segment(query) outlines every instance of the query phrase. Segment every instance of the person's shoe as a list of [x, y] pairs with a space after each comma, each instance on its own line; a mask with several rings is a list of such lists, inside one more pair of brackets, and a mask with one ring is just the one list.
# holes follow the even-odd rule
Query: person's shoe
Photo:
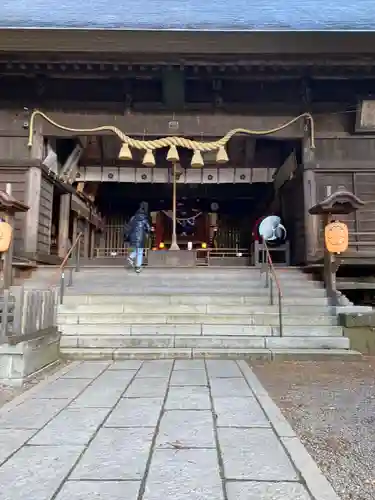
[[136, 268], [135, 271], [138, 275], [141, 271], [141, 268]]
[[134, 267], [134, 263], [133, 258], [132, 260], [129, 256], [127, 259], [128, 264], [132, 267]]

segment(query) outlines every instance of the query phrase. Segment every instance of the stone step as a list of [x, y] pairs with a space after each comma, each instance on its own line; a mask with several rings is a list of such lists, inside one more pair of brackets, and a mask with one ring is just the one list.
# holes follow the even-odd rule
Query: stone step
[[62, 348], [111, 348], [115, 349], [122, 348], [191, 348], [204, 349], [208, 348], [227, 349], [244, 349], [248, 348], [257, 349], [267, 348], [286, 349], [349, 349], [350, 345], [349, 339], [342, 337], [260, 337], [243, 336], [241, 337], [233, 336], [185, 336], [181, 335], [167, 336], [148, 335], [128, 336], [121, 335], [101, 336], [82, 336], [63, 336], [60, 344]]
[[[260, 325], [279, 326], [279, 317], [277, 313], [243, 314], [230, 315], [226, 314], [136, 314], [129, 313], [109, 314], [96, 313], [86, 314], [79, 314], [74, 313], [58, 313], [58, 325], [69, 324], [131, 324], [159, 324], [163, 323], [170, 324], [197, 324], [246, 325]], [[294, 325], [305, 326], [312, 325], [316, 326], [333, 325], [337, 325], [337, 319], [335, 316], [323, 315], [289, 315], [283, 316], [283, 325]]]
[[[61, 314], [112, 314], [124, 313], [139, 314], [223, 314], [236, 315], [278, 313], [278, 306], [276, 298], [274, 305], [266, 305], [260, 304], [256, 305], [250, 304], [238, 304], [240, 305], [224, 304], [220, 305], [216, 304], [150, 304], [147, 300], [143, 300], [138, 303], [128, 304], [89, 304], [63, 305], [58, 309]], [[326, 315], [331, 313], [330, 308], [324, 305], [318, 306], [302, 305], [288, 305], [282, 304], [282, 314], [311, 315]]]
[[[213, 288], [222, 285], [229, 286], [236, 288], [265, 286], [266, 281], [265, 277], [261, 279], [260, 277], [253, 278], [245, 277], [240, 277], [233, 279], [228, 278], [220, 280], [207, 277], [201, 277], [198, 279], [154, 279], [146, 278], [142, 273], [138, 275], [134, 273], [134, 277], [126, 277], [123, 280], [121, 276], [114, 277], [110, 279], [106, 278], [97, 278], [82, 277], [82, 280], [74, 280], [78, 275], [73, 275], [73, 283], [78, 283], [83, 284], [89, 280], [90, 284], [105, 285], [126, 285], [138, 287], [147, 287], [156, 285], [160, 287], [188, 287], [194, 286], [198, 288], [203, 287]], [[284, 278], [285, 279], [277, 279], [281, 286], [286, 288], [294, 286], [298, 288], [308, 286], [318, 288], [323, 288], [320, 282], [310, 281], [303, 278], [294, 279]]]
[[94, 360], [148, 359], [189, 359], [196, 358], [225, 359], [262, 359], [270, 361], [274, 359], [307, 360], [316, 360], [327, 359], [344, 360], [361, 359], [361, 353], [347, 349], [251, 349], [225, 349], [171, 348], [167, 349], [163, 348], [143, 348], [121, 348], [117, 349], [107, 348], [98, 349], [88, 348], [62, 348], [61, 353], [65, 359]]
[[[108, 285], [108, 286], [85, 283], [83, 287], [74, 285], [66, 290], [66, 295], [87, 295], [92, 294], [105, 295], [120, 295], [124, 296], [135, 295], [142, 295], [146, 296], [153, 295], [209, 295], [248, 296], [257, 296], [265, 298], [270, 296], [270, 290], [260, 285], [252, 287], [244, 286], [240, 288], [229, 285], [218, 287], [192, 287], [177, 287], [167, 286], [163, 287], [156, 285], [146, 287], [132, 286], [128, 284], [119, 286], [115, 285]], [[325, 289], [316, 287], [301, 287], [297, 289], [293, 287], [282, 289], [283, 297], [316, 298], [326, 298], [326, 293]]]
[[[161, 324], [135, 324], [131, 325], [117, 324], [64, 324], [59, 327], [62, 334], [67, 336], [72, 335], [87, 336], [130, 335], [156, 335], [160, 336], [167, 335], [178, 335], [197, 336], [201, 335], [242, 336], [257, 336], [262, 337], [275, 335], [279, 337], [279, 328], [268, 326], [232, 325], [213, 325], [199, 324], [183, 325]], [[287, 337], [334, 336], [342, 336], [342, 326], [283, 326], [283, 336]]]
[[[64, 306], [87, 304], [99, 305], [112, 304], [138, 304], [145, 301], [149, 304], [180, 304], [184, 305], [195, 304], [239, 305], [244, 304], [249, 304], [253, 305], [258, 304], [268, 304], [265, 297], [258, 295], [249, 296], [231, 295], [225, 293], [221, 295], [191, 295], [187, 294], [173, 295], [142, 295], [68, 295], [64, 297]], [[282, 301], [283, 305], [310, 306], [328, 306], [328, 298], [323, 297], [283, 297]]]
[[71, 360], [111, 360], [134, 359], [183, 359], [202, 358], [225, 359], [262, 359], [271, 360], [271, 351], [266, 349], [237, 349], [231, 350], [215, 349], [211, 349], [171, 348], [167, 349], [163, 348], [122, 348], [118, 349], [108, 348], [97, 349], [93, 348], [61, 348], [61, 354], [63, 358]]

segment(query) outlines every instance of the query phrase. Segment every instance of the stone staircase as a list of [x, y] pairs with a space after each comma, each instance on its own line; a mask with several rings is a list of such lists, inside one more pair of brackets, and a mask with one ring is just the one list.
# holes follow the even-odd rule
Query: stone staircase
[[215, 268], [183, 269], [146, 269], [139, 275], [123, 268], [107, 268], [86, 268], [74, 276], [74, 286], [69, 288], [59, 312], [59, 324], [62, 335], [61, 342], [61, 352], [63, 356], [72, 359], [95, 359], [104, 358], [123, 359], [135, 357], [147, 358], [234, 357], [242, 358], [246, 357], [273, 358], [277, 356], [300, 358], [308, 357], [354, 355], [333, 312], [329, 306], [324, 288], [296, 268], [279, 268], [277, 272], [283, 294], [283, 336], [280, 338], [277, 294], [275, 290], [275, 305], [269, 305], [269, 289], [264, 288], [264, 279], [256, 268], [232, 269]]

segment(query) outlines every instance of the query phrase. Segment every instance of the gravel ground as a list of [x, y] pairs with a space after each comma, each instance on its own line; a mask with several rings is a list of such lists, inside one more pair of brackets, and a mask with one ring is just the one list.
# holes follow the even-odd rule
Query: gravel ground
[[277, 362], [271, 363], [251, 362], [251, 367], [279, 406], [342, 500], [375, 500], [375, 384], [374, 380], [375, 356], [358, 361], [290, 362]]
[[64, 362], [57, 363], [49, 368], [41, 372], [34, 377], [28, 381], [21, 388], [17, 388], [6, 386], [0, 383], [0, 408], [5, 404], [24, 392], [43, 380], [48, 376], [53, 374], [67, 364], [68, 362], [62, 361]]

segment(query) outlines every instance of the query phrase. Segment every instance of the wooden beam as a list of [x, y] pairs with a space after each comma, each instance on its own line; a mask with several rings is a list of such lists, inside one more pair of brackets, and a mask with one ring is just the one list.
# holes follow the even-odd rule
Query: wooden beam
[[71, 195], [69, 194], [63, 194], [60, 198], [59, 224], [58, 241], [58, 253], [59, 257], [64, 258], [69, 250], [69, 219], [70, 215]]
[[183, 109], [185, 101], [185, 89], [184, 72], [179, 69], [174, 67], [170, 68], [167, 67], [163, 72], [162, 85], [163, 83], [163, 101], [167, 108], [173, 110], [178, 110]]
[[167, 54], [177, 56], [179, 60], [187, 56], [196, 56], [196, 54], [216, 56], [224, 55], [251, 56], [270, 54], [277, 56], [296, 55], [316, 55], [323, 59], [329, 56], [357, 56], [373, 55], [373, 47], [374, 37], [372, 32], [328, 31], [318, 31], [312, 34], [308, 31], [228, 31], [186, 31], [113, 29], [59, 29], [47, 28], [26, 30], [21, 28], [12, 29], [0, 28], [0, 53], [23, 53], [64, 54], [68, 58], [73, 56], [77, 59], [78, 52], [84, 58], [87, 53], [94, 54], [96, 59], [100, 60], [100, 56], [119, 55], [123, 61], [125, 55], [144, 54], [154, 55], [159, 54]]
[[[127, 116], [114, 114], [94, 113], [87, 114], [77, 113], [49, 112], [48, 116], [58, 123], [71, 128], [86, 129], [106, 125], [115, 126], [129, 135], [143, 137], [146, 129], [149, 136], [161, 136], [175, 134], [171, 127], [171, 122], [178, 122], [178, 134], [188, 136], [199, 136], [203, 133], [207, 137], [215, 137], [225, 135], [230, 129], [241, 128], [251, 129], [255, 131], [273, 129], [285, 123], [297, 115], [287, 114], [276, 116], [233, 114], [200, 114], [196, 113], [184, 114], [179, 114], [172, 118], [171, 114], [151, 113], [135, 113]], [[295, 138], [303, 136], [303, 120], [273, 134], [273, 137]], [[38, 118], [36, 122], [41, 123], [44, 136], [68, 136], [77, 135], [77, 133], [65, 132]]]
[[75, 180], [76, 174], [78, 168], [78, 164], [83, 152], [83, 148], [78, 144], [77, 144], [62, 167], [61, 172], [61, 178], [67, 182], [71, 183]]
[[51, 142], [48, 142], [47, 147], [47, 153], [45, 158], [43, 159], [42, 163], [48, 170], [48, 171], [53, 173], [57, 176], [59, 169], [59, 165], [56, 152], [55, 151], [50, 143]]
[[42, 172], [40, 168], [33, 166], [27, 171], [26, 178], [26, 183], [25, 204], [29, 206], [29, 210], [25, 213], [24, 242], [24, 252], [32, 254], [37, 252], [38, 232], [39, 219]]
[[292, 152], [283, 164], [279, 168], [276, 172], [274, 179], [274, 188], [276, 192], [282, 187], [284, 183], [291, 179], [291, 175], [292, 176], [297, 167], [295, 152]]
[[306, 259], [308, 263], [314, 260], [319, 251], [319, 216], [309, 214], [309, 209], [317, 203], [317, 187], [315, 175], [316, 164], [314, 151], [311, 147], [311, 139], [308, 127], [308, 123], [306, 126], [302, 145], [303, 163], [303, 180], [304, 202], [305, 239], [306, 251]]

